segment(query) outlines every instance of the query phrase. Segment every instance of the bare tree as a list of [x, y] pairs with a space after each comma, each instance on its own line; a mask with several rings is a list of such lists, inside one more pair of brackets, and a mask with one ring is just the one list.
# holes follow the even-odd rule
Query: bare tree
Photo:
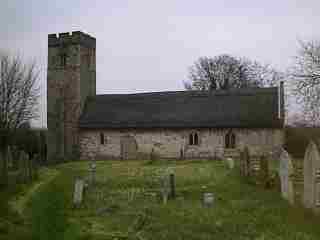
[[184, 85], [187, 90], [213, 90], [233, 88], [258, 87], [273, 86], [283, 79], [283, 74], [273, 68], [269, 65], [264, 65], [246, 58], [238, 58], [228, 55], [220, 55], [212, 58], [208, 57], [200, 57], [189, 69], [189, 82], [184, 82]]
[[11, 56], [5, 53], [1, 53], [0, 56], [0, 151], [2, 163], [1, 173], [1, 185], [6, 186], [8, 174], [7, 169], [7, 148], [10, 142], [11, 138], [19, 127], [37, 117], [37, 109], [39, 93], [39, 88], [37, 84], [39, 73], [36, 68], [35, 63], [29, 64], [23, 63], [22, 58], [18, 56]]
[[294, 93], [297, 98], [297, 102], [301, 104], [305, 118], [309, 121], [311, 125], [316, 126], [320, 126], [320, 110], [319, 112], [320, 104], [320, 41], [308, 41], [310, 42], [299, 41], [300, 47], [297, 55], [295, 59], [295, 64], [290, 71], [291, 78], [293, 79], [294, 89]]

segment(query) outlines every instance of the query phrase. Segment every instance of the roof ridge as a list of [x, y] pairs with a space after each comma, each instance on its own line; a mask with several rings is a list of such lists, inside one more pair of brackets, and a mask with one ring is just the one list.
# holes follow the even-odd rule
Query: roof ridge
[[248, 88], [234, 88], [226, 90], [220, 90], [222, 89], [211, 91], [191, 90], [168, 91], [141, 92], [133, 93], [113, 93], [107, 94], [109, 93], [103, 94], [99, 94], [95, 95], [98, 97], [103, 96], [128, 96], [147, 95], [170, 94], [192, 94], [211, 95], [222, 94], [224, 95], [240, 93], [248, 93], [246, 92], [255, 93], [251, 91], [256, 91], [260, 93], [277, 89], [279, 87], [266, 87], [262, 88], [256, 87], [250, 87]]

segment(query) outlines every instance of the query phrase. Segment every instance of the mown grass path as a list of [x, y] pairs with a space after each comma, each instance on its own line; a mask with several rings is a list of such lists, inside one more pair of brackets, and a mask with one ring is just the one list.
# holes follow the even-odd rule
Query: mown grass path
[[57, 176], [59, 172], [55, 169], [51, 168], [51, 169], [46, 168], [42, 168], [39, 174], [40, 178], [37, 182], [33, 184], [28, 188], [27, 187], [25, 191], [23, 191], [18, 195], [9, 200], [9, 204], [12, 208], [15, 211], [21, 215], [23, 215], [23, 211], [25, 210], [26, 204], [30, 199], [35, 192], [42, 186], [49, 183]]

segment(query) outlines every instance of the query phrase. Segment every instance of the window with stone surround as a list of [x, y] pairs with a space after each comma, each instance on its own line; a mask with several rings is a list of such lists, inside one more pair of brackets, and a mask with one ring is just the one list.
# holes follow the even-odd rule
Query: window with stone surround
[[235, 134], [231, 131], [229, 131], [225, 136], [225, 148], [230, 148], [228, 149], [232, 148], [231, 149], [235, 148], [236, 144], [236, 138]]
[[198, 133], [194, 132], [196, 133], [190, 133], [189, 136], [189, 145], [199, 145], [199, 138]]
[[64, 53], [60, 55], [60, 65], [61, 67], [65, 67], [67, 63], [67, 54]]
[[105, 140], [104, 133], [100, 133], [100, 144], [103, 145], [105, 144]]

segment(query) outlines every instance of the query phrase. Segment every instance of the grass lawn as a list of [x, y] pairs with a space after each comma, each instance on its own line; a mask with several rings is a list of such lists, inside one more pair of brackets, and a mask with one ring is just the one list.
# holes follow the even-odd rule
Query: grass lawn
[[[73, 208], [71, 203], [74, 179], [79, 176], [88, 177], [88, 162], [74, 162], [56, 166], [54, 170], [56, 175], [51, 181], [41, 185], [42, 191], [51, 189], [52, 193], [42, 194], [42, 198], [38, 197], [37, 204], [32, 204], [35, 199], [26, 194], [30, 200], [19, 200], [18, 208], [21, 212], [21, 203], [27, 202], [23, 211], [27, 217], [27, 221], [33, 221], [28, 219], [42, 202], [50, 201], [49, 194], [58, 195], [64, 193], [64, 216], [67, 220], [63, 239], [176, 239], [240, 239], [274, 240], [283, 239], [320, 239], [320, 228], [316, 227], [319, 219], [306, 211], [297, 207], [290, 207], [286, 201], [282, 200], [279, 193], [273, 190], [264, 190], [249, 184], [242, 180], [235, 169], [230, 171], [221, 162], [205, 161], [160, 161], [150, 165], [145, 161], [97, 161], [96, 184], [86, 190], [83, 204], [78, 208]], [[175, 175], [177, 197], [163, 205], [157, 194], [160, 190], [160, 178], [166, 171], [174, 171]], [[209, 208], [201, 206], [201, 198], [203, 190], [214, 193], [215, 198], [213, 206]], [[30, 188], [34, 197], [42, 192]]]

